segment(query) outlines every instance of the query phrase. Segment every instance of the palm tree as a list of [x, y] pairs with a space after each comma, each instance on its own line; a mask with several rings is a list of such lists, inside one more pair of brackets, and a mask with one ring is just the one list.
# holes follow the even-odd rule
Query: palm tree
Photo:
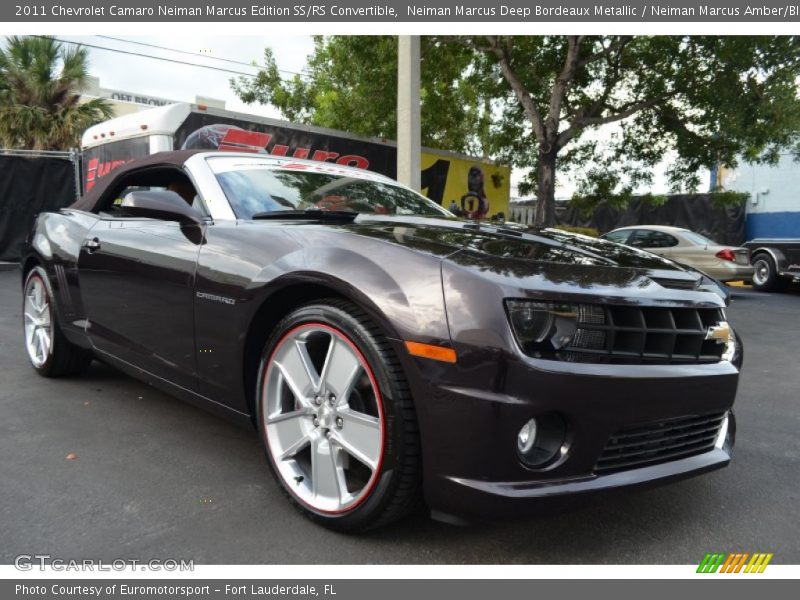
[[80, 93], [88, 84], [87, 50], [82, 47], [66, 48], [53, 38], [44, 36], [9, 36], [5, 48], [0, 49], [0, 147], [20, 149], [51, 150], [65, 150], [79, 145], [81, 133], [88, 127], [112, 116], [112, 106], [105, 99], [80, 100]]

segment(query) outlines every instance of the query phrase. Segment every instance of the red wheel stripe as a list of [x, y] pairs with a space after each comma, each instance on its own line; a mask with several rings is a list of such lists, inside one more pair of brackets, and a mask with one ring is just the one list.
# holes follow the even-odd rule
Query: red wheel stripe
[[[344, 514], [352, 511], [362, 504], [370, 495], [376, 484], [382, 467], [385, 444], [385, 422], [382, 396], [378, 385], [371, 367], [365, 356], [343, 331], [326, 324], [317, 322], [307, 322], [294, 327], [284, 334], [278, 342], [270, 355], [262, 380], [260, 401], [264, 398], [267, 376], [270, 370], [274, 356], [286, 339], [298, 330], [310, 328], [320, 328], [325, 330], [345, 341], [356, 354], [364, 366], [369, 379], [375, 391], [379, 415], [381, 439], [380, 444], [381, 452], [374, 472], [366, 487], [366, 491], [362, 491], [361, 497], [351, 506], [344, 509], [332, 511], [325, 510], [314, 507], [294, 493], [288, 485], [284, 486], [300, 503], [317, 513], [332, 514]], [[274, 459], [270, 450], [267, 435], [266, 411], [262, 410], [261, 420], [263, 425], [263, 434], [270, 460], [275, 467], [279, 477], [283, 480], [280, 470]]]

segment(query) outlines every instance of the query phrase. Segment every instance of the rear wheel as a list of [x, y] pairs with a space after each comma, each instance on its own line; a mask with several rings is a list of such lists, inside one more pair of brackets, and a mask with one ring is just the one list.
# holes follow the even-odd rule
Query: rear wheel
[[788, 286], [789, 280], [778, 275], [776, 265], [772, 257], [763, 252], [756, 255], [753, 260], [754, 271], [753, 276], [753, 288], [760, 291], [773, 291], [777, 292], [784, 291]]
[[36, 266], [28, 273], [23, 289], [23, 325], [26, 349], [32, 366], [42, 376], [53, 377], [77, 374], [85, 371], [92, 359], [91, 353], [71, 343], [64, 335], [61, 329], [53, 302], [52, 287], [43, 268]]
[[295, 505], [309, 518], [340, 531], [361, 531], [401, 518], [420, 503], [420, 455], [418, 430], [409, 390], [399, 364], [385, 338], [367, 315], [349, 303], [331, 300], [301, 307], [283, 320], [266, 346], [262, 358], [257, 401], [258, 424], [272, 468], [283, 489]]

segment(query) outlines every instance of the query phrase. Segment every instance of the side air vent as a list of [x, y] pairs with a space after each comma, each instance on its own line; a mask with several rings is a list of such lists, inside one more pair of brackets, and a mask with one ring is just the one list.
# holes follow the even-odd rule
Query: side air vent
[[56, 292], [60, 300], [61, 306], [66, 313], [70, 314], [74, 312], [73, 304], [66, 274], [63, 264], [58, 263], [53, 266], [56, 279], [56, 284], [57, 288]]

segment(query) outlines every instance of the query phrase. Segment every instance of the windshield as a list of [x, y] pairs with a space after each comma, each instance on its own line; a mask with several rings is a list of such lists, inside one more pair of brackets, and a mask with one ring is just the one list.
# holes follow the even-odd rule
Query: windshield
[[386, 215], [418, 215], [446, 217], [452, 215], [428, 199], [410, 190], [378, 180], [337, 174], [273, 168], [249, 168], [219, 172], [216, 176], [234, 212], [239, 219], [250, 219], [260, 213], [290, 210], [311, 210], [342, 211]]

